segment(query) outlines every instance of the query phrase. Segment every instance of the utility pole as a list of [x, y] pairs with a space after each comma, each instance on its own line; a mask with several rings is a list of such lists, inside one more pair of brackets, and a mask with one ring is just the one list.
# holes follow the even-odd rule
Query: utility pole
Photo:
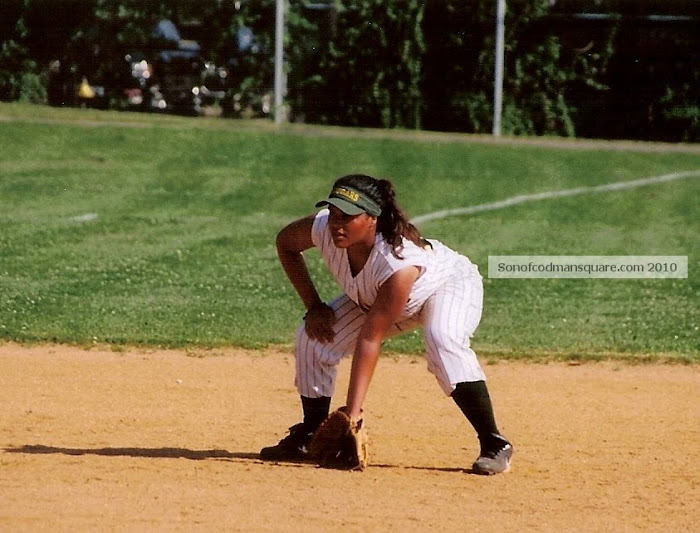
[[287, 84], [286, 73], [284, 67], [284, 47], [285, 25], [285, 16], [286, 0], [276, 0], [275, 48], [274, 92], [274, 119], [276, 124], [280, 124], [287, 121], [286, 110], [284, 103], [284, 99], [287, 89]]
[[506, 7], [506, 0], [496, 0], [497, 4], [496, 23], [495, 56], [494, 102], [493, 135], [497, 137], [501, 136], [501, 127], [503, 84], [504, 58], [504, 23]]

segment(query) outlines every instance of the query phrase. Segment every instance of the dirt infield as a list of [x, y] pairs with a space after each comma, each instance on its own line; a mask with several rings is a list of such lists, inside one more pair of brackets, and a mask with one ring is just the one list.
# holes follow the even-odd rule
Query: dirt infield
[[[635, 366], [595, 363], [581, 365], [502, 363], [485, 367], [501, 428], [514, 442], [516, 451], [511, 473], [488, 478], [466, 472], [477, 452], [476, 439], [452, 401], [444, 397], [422, 361], [404, 357], [381, 359], [366, 407], [373, 444], [372, 466], [362, 474], [325, 470], [306, 464], [268, 464], [257, 459], [257, 450], [276, 441], [300, 416], [293, 382], [293, 356], [282, 352], [110, 350], [0, 344], [0, 531], [94, 532], [99, 531], [545, 531], [697, 531], [700, 519], [700, 366]], [[349, 365], [342, 365], [340, 388], [345, 389]]]

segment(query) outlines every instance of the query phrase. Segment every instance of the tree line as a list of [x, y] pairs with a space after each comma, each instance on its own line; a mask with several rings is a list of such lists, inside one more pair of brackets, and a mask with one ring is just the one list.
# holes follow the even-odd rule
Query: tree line
[[[697, 2], [677, 0], [670, 2], [535, 0], [509, 0], [506, 18], [506, 40], [502, 132], [514, 135], [548, 135], [692, 142], [700, 141], [700, 7]], [[493, 98], [495, 0], [329, 0], [314, 2], [289, 0], [285, 52], [288, 64], [288, 102], [293, 120], [336, 125], [488, 133], [492, 126]], [[152, 0], [4, 0], [0, 6], [0, 100], [48, 101], [52, 66], [58, 63], [77, 79], [84, 75], [116, 90], [105, 106], [119, 107], [120, 90], [133, 74], [124, 65], [124, 57], [134, 50], [146, 50], [153, 45], [152, 28], [158, 20], [169, 19], [200, 44], [203, 59], [230, 71], [221, 103], [228, 109], [232, 98], [253, 100], [272, 90], [275, 0], [200, 0], [196, 2]], [[254, 39], [245, 50], [241, 45], [241, 35]]]

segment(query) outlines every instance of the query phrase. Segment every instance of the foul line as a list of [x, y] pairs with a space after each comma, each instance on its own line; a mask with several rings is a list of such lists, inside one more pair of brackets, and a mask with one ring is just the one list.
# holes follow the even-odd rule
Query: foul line
[[514, 196], [500, 201], [472, 206], [438, 211], [413, 218], [411, 222], [417, 225], [428, 221], [441, 219], [453, 216], [467, 215], [480, 212], [498, 210], [525, 203], [549, 199], [628, 189], [693, 177], [700, 177], [700, 170], [694, 170], [635, 180], [619, 182], [590, 187], [581, 187], [564, 190], [545, 191], [540, 193]]

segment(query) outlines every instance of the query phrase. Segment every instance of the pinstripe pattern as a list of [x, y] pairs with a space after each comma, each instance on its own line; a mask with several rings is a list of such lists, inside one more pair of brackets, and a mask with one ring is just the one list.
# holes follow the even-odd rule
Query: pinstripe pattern
[[470, 347], [470, 339], [481, 318], [483, 295], [482, 280], [477, 268], [465, 258], [436, 241], [430, 241], [432, 248], [422, 249], [406, 241], [403, 252], [404, 260], [396, 259], [383, 239], [379, 236], [363, 270], [353, 279], [345, 250], [334, 247], [328, 228], [328, 210], [321, 210], [314, 221], [312, 237], [330, 271], [346, 293], [329, 303], [336, 315], [334, 342], [323, 344], [308, 337], [302, 324], [298, 330], [296, 342], [296, 386], [301, 395], [313, 398], [334, 395], [337, 365], [342, 358], [352, 353], [367, 310], [371, 307], [382, 284], [396, 271], [407, 266], [417, 266], [422, 270], [410, 294], [409, 301], [399, 321], [387, 334], [391, 336], [413, 329], [422, 325], [429, 371], [435, 375], [444, 393], [450, 394], [458, 382], [484, 380], [485, 376], [474, 352]]
[[[361, 328], [364, 322], [365, 312], [346, 295], [341, 295], [329, 303], [335, 313], [337, 321], [334, 327], [335, 337], [333, 342], [323, 344], [308, 337], [303, 324], [298, 328], [295, 351], [296, 367], [295, 385], [301, 395], [313, 398], [333, 395], [335, 388], [336, 368], [341, 359], [352, 354]], [[406, 319], [394, 325], [387, 334], [387, 338], [415, 328], [421, 324], [417, 319]]]
[[329, 303], [335, 313], [337, 321], [334, 327], [335, 337], [333, 342], [324, 344], [308, 337], [303, 324], [298, 328], [295, 353], [296, 365], [296, 374], [295, 383], [301, 395], [312, 398], [323, 396], [332, 396], [335, 388], [336, 366], [341, 358], [352, 353], [354, 342], [363, 323], [363, 313], [359, 307], [344, 294]]
[[483, 302], [483, 287], [480, 275], [474, 266], [465, 261], [463, 268], [454, 273], [440, 289], [428, 300], [422, 312], [423, 322], [423, 334], [426, 345], [428, 368], [436, 377], [445, 394], [450, 395], [457, 383], [468, 381], [480, 381], [486, 378], [479, 364], [476, 354], [470, 346], [470, 339], [477, 327], [481, 318]]

